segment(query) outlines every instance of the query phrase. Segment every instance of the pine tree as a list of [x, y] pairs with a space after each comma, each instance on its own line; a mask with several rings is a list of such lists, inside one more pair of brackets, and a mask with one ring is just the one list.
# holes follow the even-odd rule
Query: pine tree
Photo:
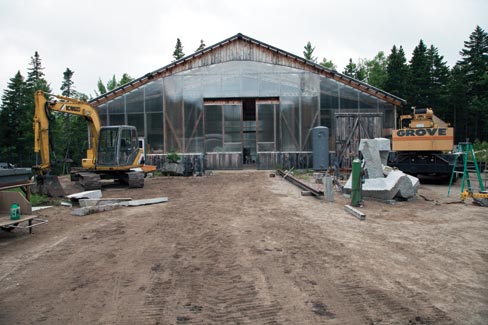
[[369, 84], [380, 89], [384, 89], [387, 77], [387, 60], [383, 51], [381, 51], [371, 60], [366, 60], [365, 64], [367, 68], [368, 73], [367, 74], [368, 78], [367, 79], [368, 84]]
[[46, 80], [45, 75], [43, 71], [45, 67], [42, 67], [42, 61], [38, 52], [36, 51], [33, 57], [31, 57], [30, 67], [28, 68], [28, 72], [26, 81], [28, 89], [32, 91], [32, 95], [37, 90], [42, 90], [49, 93], [51, 93], [50, 86]]
[[410, 105], [418, 107], [425, 107], [429, 106], [430, 100], [429, 86], [430, 84], [430, 63], [427, 54], [427, 48], [422, 39], [414, 49], [410, 63], [410, 75], [407, 100]]
[[74, 94], [74, 88], [72, 79], [74, 72], [68, 68], [67, 67], [65, 71], [63, 74], [63, 80], [62, 84], [60, 88], [62, 92], [62, 95], [68, 97], [72, 97]]
[[457, 63], [462, 67], [466, 74], [469, 87], [469, 96], [479, 96], [486, 95], [488, 90], [486, 87], [487, 85], [486, 74], [488, 70], [488, 35], [480, 26], [476, 26], [475, 30], [469, 35], [469, 40], [464, 42], [464, 48], [460, 53], [462, 59]]
[[123, 74], [120, 80], [118, 81], [117, 86], [121, 86], [132, 81], [133, 80], [135, 79], [133, 78], [127, 73], [123, 73]]
[[394, 45], [389, 56], [387, 57], [386, 78], [384, 86], [384, 90], [401, 98], [406, 99], [408, 95], [407, 94], [407, 90], [408, 76], [409, 72], [407, 62], [403, 48], [401, 46], [398, 48]]
[[194, 51], [197, 52], [201, 50], [205, 49], [206, 46], [203, 40], [203, 38], [200, 42], [200, 43], [199, 47]]
[[184, 57], [185, 55], [185, 53], [183, 51], [183, 46], [179, 38], [177, 38], [177, 43], [176, 41], [175, 49], [173, 53], [173, 56], [174, 60], [172, 61], [176, 61]]
[[304, 48], [303, 54], [305, 59], [315, 63], [317, 62], [317, 57], [314, 57], [313, 54], [315, 47], [314, 48], [309, 40]]
[[435, 111], [438, 116], [444, 117], [444, 113], [446, 112], [447, 86], [448, 81], [449, 77], [449, 69], [446, 62], [443, 60], [443, 56], [439, 55], [437, 48], [432, 45], [426, 52], [429, 63], [430, 69], [429, 100], [427, 106], [434, 108]]
[[324, 57], [322, 61], [321, 63], [320, 61], [320, 65], [324, 67], [332, 70], [336, 70], [337, 68], [337, 67], [333, 62], [332, 60], [328, 60]]
[[350, 57], [349, 62], [344, 69], [343, 74], [350, 77], [355, 78], [357, 73], [358, 68], [356, 64], [352, 61], [352, 57], [351, 59]]
[[366, 82], [368, 78], [368, 71], [367, 64], [367, 60], [363, 59], [359, 59], [357, 65], [356, 63], [357, 69], [354, 78], [360, 81]]
[[111, 91], [115, 89], [118, 85], [115, 74], [114, 74], [111, 79], [107, 82], [107, 86], [106, 87], [108, 91]]
[[[27, 102], [27, 85], [19, 70], [16, 75], [9, 82], [2, 96], [2, 103], [0, 113], [0, 161], [9, 162], [21, 166], [31, 166], [25, 163], [26, 158], [24, 154], [23, 146], [26, 145], [24, 134], [25, 120], [29, 117], [25, 114]], [[29, 120], [32, 121], [32, 116]]]
[[475, 30], [471, 33], [468, 40], [464, 42], [464, 47], [460, 53], [462, 59], [458, 61], [455, 68], [461, 70], [464, 78], [459, 78], [464, 84], [465, 88], [466, 106], [461, 108], [464, 122], [463, 133], [464, 138], [468, 138], [473, 142], [475, 139], [484, 140], [488, 139], [488, 43], [488, 35], [480, 26], [476, 26]]

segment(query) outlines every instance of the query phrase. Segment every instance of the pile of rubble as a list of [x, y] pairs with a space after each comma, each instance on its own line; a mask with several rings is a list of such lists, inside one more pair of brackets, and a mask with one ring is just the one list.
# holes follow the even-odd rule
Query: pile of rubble
[[[390, 140], [383, 138], [376, 138], [374, 139], [363, 139], [360, 143], [359, 150], [363, 157], [363, 164], [365, 172], [364, 182], [362, 185], [362, 196], [366, 198], [372, 198], [384, 201], [403, 200], [414, 198], [420, 185], [418, 178], [406, 174], [398, 170], [394, 170], [386, 165], [389, 151], [390, 151]], [[351, 193], [352, 180], [351, 176], [344, 187], [344, 191], [347, 195]]]

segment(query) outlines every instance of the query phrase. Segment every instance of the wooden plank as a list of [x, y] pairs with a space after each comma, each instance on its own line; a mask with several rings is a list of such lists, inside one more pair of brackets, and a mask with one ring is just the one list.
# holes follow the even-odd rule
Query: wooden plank
[[11, 225], [18, 223], [28, 221], [37, 218], [37, 216], [35, 215], [31, 215], [23, 216], [17, 220], [12, 220], [11, 221], [10, 216], [6, 216], [2, 215], [0, 218], [0, 227], [3, 227]]

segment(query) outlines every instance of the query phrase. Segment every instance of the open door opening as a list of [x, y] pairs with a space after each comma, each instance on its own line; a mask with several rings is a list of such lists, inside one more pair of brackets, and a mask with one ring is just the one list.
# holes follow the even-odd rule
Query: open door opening
[[243, 128], [243, 168], [252, 168], [256, 166], [257, 153], [256, 146], [256, 98], [246, 98], [242, 100], [242, 104]]

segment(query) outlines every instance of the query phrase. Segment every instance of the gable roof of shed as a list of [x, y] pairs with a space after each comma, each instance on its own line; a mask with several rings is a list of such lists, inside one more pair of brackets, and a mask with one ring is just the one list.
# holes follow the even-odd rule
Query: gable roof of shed
[[[202, 66], [236, 60], [250, 60], [267, 63], [282, 65], [305, 70], [319, 74], [335, 80], [341, 83], [398, 106], [406, 103], [406, 101], [398, 97], [367, 84], [333, 70], [329, 69], [300, 57], [264, 43], [239, 33], [216, 44], [182, 58], [119, 87], [95, 98], [89, 102], [93, 105], [98, 106], [154, 80], [194, 68]], [[229, 52], [226, 56], [231, 59], [222, 60], [212, 55], [217, 51], [224, 51], [226, 48]], [[236, 47], [240, 47], [241, 51], [235, 51]], [[237, 45], [232, 49], [232, 45]]]

